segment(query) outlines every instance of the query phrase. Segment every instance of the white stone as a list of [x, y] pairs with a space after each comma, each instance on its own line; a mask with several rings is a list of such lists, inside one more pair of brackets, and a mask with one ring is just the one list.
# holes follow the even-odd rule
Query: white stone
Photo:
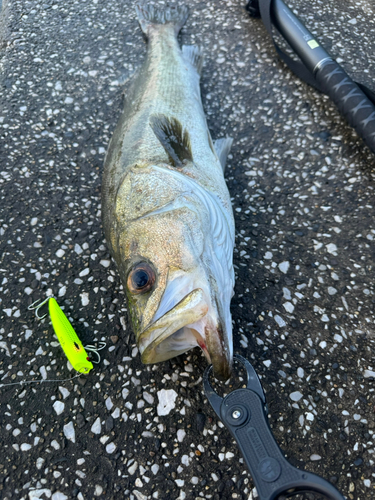
[[128, 472], [131, 476], [132, 475], [136, 472], [138, 465], [138, 464], [139, 463], [135, 462], [128, 468]]
[[375, 371], [369, 370], [364, 370], [364, 376], [365, 378], [374, 377], [375, 379]]
[[0, 341], [0, 348], [4, 349], [6, 353], [6, 355], [10, 357], [11, 356], [10, 353], [9, 349], [6, 342], [4, 341]]
[[95, 489], [94, 496], [100, 496], [102, 494], [103, 490], [102, 486], [98, 485], [95, 485]]
[[333, 287], [328, 287], [328, 293], [329, 295], [333, 295], [337, 293], [337, 289]]
[[158, 472], [160, 468], [158, 464], [154, 464], [151, 466], [151, 470], [154, 475], [156, 475]]
[[106, 447], [106, 452], [110, 454], [113, 453], [116, 449], [116, 444], [112, 442], [113, 443], [109, 443]]
[[290, 263], [288, 261], [284, 261], [278, 265], [279, 268], [281, 272], [283, 272], [285, 274], [287, 273], [290, 266]]
[[181, 429], [180, 428], [177, 432], [177, 438], [178, 442], [182, 442], [184, 438], [186, 435], [186, 434], [185, 430]]
[[80, 278], [81, 277], [88, 275], [90, 271], [91, 270], [88, 267], [84, 269], [79, 273]]
[[35, 226], [37, 223], [38, 222], [38, 218], [36, 217], [35, 217], [31, 219], [30, 224], [31, 226]]
[[65, 251], [62, 249], [60, 249], [56, 251], [55, 255], [60, 258], [64, 256], [63, 255], [65, 254]]
[[159, 403], [157, 407], [157, 412], [159, 416], [168, 415], [171, 410], [175, 408], [175, 403], [177, 396], [177, 392], [172, 389], [167, 390], [163, 389], [157, 392]]
[[30, 444], [26, 443], [22, 443], [20, 447], [21, 451], [27, 451], [31, 449], [33, 447]]
[[59, 386], [59, 390], [65, 400], [70, 394], [70, 392], [65, 388], [61, 386]]
[[75, 431], [73, 422], [72, 421], [63, 426], [63, 432], [66, 438], [74, 443], [75, 443]]
[[82, 306], [87, 306], [89, 303], [89, 294], [88, 292], [84, 292], [80, 294]]
[[65, 407], [64, 403], [60, 401], [56, 401], [53, 405], [53, 409], [54, 409], [57, 415], [59, 415], [64, 411], [64, 407]]
[[271, 260], [273, 256], [272, 252], [269, 252], [269, 251], [265, 253], [264, 258], [264, 259]]
[[39, 457], [36, 461], [36, 466], [39, 471], [42, 467], [45, 461], [45, 459], [41, 457]]
[[114, 411], [111, 414], [111, 415], [114, 419], [119, 418], [120, 414], [120, 410], [117, 406]]
[[321, 456], [317, 454], [313, 454], [310, 456], [310, 460], [312, 461], [316, 461], [321, 460]]
[[150, 394], [148, 392], [144, 392], [143, 394], [143, 398], [147, 403], [152, 404], [154, 403], [154, 397]]
[[285, 302], [283, 305], [283, 306], [287, 312], [292, 313], [293, 313], [294, 309], [294, 305], [290, 302]]
[[176, 479], [175, 481], [178, 487], [183, 487], [184, 485], [184, 480], [180, 479]]
[[329, 244], [326, 245], [326, 246], [328, 253], [335, 255], [337, 255], [337, 246], [335, 244], [331, 243]]
[[292, 401], [298, 402], [303, 396], [301, 392], [297, 391], [294, 392], [290, 394], [290, 399], [291, 397]]
[[65, 295], [66, 291], [67, 290], [65, 285], [63, 286], [59, 289], [58, 296], [61, 297]]
[[276, 322], [280, 327], [284, 327], [286, 326], [286, 322], [278, 315], [275, 315], [274, 318]]
[[52, 500], [66, 500], [69, 498], [64, 493], [57, 491], [52, 496]]
[[69, 104], [73, 103], [73, 99], [70, 97], [66, 97], [64, 101], [65, 104]]
[[137, 490], [133, 490], [132, 494], [133, 492], [134, 496], [135, 494], [136, 500], [149, 500], [147, 499], [151, 497], [147, 497], [139, 491]]
[[51, 446], [55, 449], [57, 450], [60, 449], [60, 445], [59, 444], [56, 440], [54, 440], [51, 442]]
[[45, 488], [43, 489], [38, 489], [32, 490], [28, 492], [29, 500], [39, 500], [44, 497], [43, 496], [44, 494], [47, 498], [51, 498], [51, 490]]
[[100, 263], [103, 267], [108, 268], [110, 265], [110, 260], [109, 260], [104, 259], [100, 261]]
[[312, 422], [313, 420], [314, 422], [314, 418], [315, 418], [313, 414], [311, 412], [307, 412], [306, 414], [306, 418], [307, 420]]
[[79, 255], [83, 253], [83, 250], [79, 244], [75, 244], [74, 249], [75, 252]]
[[95, 434], [100, 434], [101, 432], [101, 421], [99, 417], [95, 420], [95, 421], [91, 428], [91, 432], [93, 432]]
[[285, 287], [283, 287], [283, 298], [289, 301], [290, 301], [292, 297], [291, 294], [290, 290]]
[[299, 378], [304, 378], [304, 371], [302, 367], [299, 367], [297, 370], [297, 374]]

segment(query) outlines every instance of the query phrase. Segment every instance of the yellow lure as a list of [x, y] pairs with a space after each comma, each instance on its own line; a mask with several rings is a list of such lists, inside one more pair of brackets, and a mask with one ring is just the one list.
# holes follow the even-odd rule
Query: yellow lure
[[93, 368], [93, 364], [89, 360], [87, 353], [81, 342], [66, 316], [54, 298], [52, 296], [49, 300], [49, 313], [55, 333], [69, 361], [75, 370], [78, 372], [86, 374]]

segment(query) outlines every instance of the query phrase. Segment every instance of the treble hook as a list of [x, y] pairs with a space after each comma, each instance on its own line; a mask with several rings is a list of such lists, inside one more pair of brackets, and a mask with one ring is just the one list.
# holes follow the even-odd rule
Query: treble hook
[[100, 341], [99, 343], [98, 341], [99, 347], [96, 347], [92, 345], [88, 345], [84, 346], [85, 350], [94, 353], [97, 357], [97, 359], [95, 360], [91, 359], [90, 361], [95, 364], [96, 364], [100, 363], [101, 357], [98, 351], [99, 351], [105, 348], [106, 347], [106, 343], [102, 341]]
[[48, 297], [43, 301], [39, 304], [37, 303], [39, 303], [41, 299], [39, 299], [34, 302], [29, 306], [28, 305], [28, 310], [35, 310], [35, 314], [38, 319], [44, 319], [47, 315], [47, 313], [42, 316], [39, 316], [38, 312], [41, 307], [46, 303], [47, 303], [51, 297], [52, 296]]

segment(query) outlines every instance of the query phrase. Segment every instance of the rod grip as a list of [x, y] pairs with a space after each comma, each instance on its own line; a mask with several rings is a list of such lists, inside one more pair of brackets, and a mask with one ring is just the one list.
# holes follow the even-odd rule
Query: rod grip
[[375, 154], [375, 107], [372, 102], [360, 88], [347, 74], [339, 64], [332, 60], [324, 61], [320, 68], [316, 72], [315, 77], [325, 93], [329, 96], [350, 124], [363, 139], [371, 151]]

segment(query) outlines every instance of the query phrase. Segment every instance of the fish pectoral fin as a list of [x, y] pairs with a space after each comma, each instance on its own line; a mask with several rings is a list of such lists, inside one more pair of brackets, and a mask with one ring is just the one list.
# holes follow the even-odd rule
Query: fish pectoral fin
[[152, 115], [150, 119], [150, 124], [153, 131], [168, 155], [168, 156], [174, 167], [181, 168], [186, 161], [193, 161], [189, 132], [185, 130], [184, 131], [181, 123], [175, 117], [169, 118], [164, 115]]
[[225, 138], [221, 138], [214, 141], [214, 147], [217, 155], [221, 164], [223, 171], [225, 170], [226, 162], [227, 158], [233, 142], [233, 139], [229, 137]]
[[192, 45], [183, 45], [182, 48], [183, 57], [193, 65], [196, 69], [199, 75], [201, 74], [203, 65], [204, 58], [202, 53], [202, 49], [198, 46]]

